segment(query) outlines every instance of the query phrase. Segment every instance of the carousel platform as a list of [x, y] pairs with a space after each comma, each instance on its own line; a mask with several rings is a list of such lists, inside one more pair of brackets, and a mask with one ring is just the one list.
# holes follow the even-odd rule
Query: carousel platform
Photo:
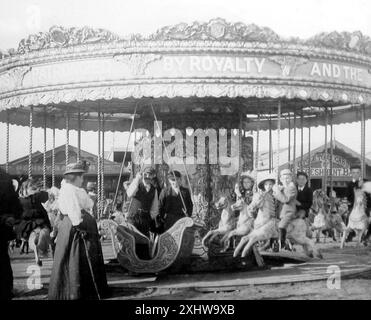
[[[156, 298], [160, 292], [190, 290], [199, 292], [210, 293], [238, 291], [251, 286], [279, 285], [319, 281], [326, 281], [333, 274], [336, 267], [340, 270], [341, 280], [371, 277], [371, 248], [363, 246], [357, 249], [353, 243], [341, 251], [337, 243], [321, 244], [324, 259], [320, 260], [314, 259], [308, 259], [299, 252], [269, 253], [262, 253], [265, 263], [265, 267], [252, 269], [247, 271], [182, 274], [141, 275], [134, 276], [126, 272], [118, 263], [112, 262], [113, 257], [109, 242], [104, 242], [103, 250], [106, 261], [108, 283], [112, 290], [112, 299], [135, 299]], [[16, 293], [15, 299], [47, 299], [47, 290], [52, 264], [52, 258], [44, 259], [40, 274], [42, 287], [38, 286], [36, 281], [28, 281], [31, 274], [35, 275], [33, 256], [29, 254], [20, 256], [17, 250], [12, 255], [12, 264], [14, 275], [14, 285]]]

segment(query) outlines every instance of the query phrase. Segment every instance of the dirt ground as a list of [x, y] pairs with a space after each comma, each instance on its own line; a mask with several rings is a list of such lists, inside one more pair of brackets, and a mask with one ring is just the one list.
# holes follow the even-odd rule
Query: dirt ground
[[370, 279], [361, 279], [343, 280], [341, 283], [341, 289], [333, 289], [331, 290], [327, 288], [326, 282], [322, 281], [273, 285], [267, 285], [251, 286], [232, 291], [210, 292], [201, 292], [195, 289], [177, 290], [171, 290], [164, 289], [156, 290], [149, 295], [143, 294], [138, 294], [137, 299], [177, 299], [198, 300], [202, 299], [211, 300], [221, 300], [225, 299], [236, 300], [262, 300], [266, 299], [273, 300], [352, 300], [367, 300], [371, 299], [371, 276]]
[[[135, 277], [131, 278], [122, 274], [113, 268], [111, 271], [108, 267], [107, 272], [108, 281], [112, 281], [125, 279], [117, 284], [111, 285], [112, 291], [111, 300], [162, 299], [197, 300], [203, 299], [210, 300], [228, 299], [235, 300], [245, 299], [258, 300], [264, 299], [283, 300], [322, 300], [337, 299], [335, 300], [371, 299], [371, 271], [365, 274], [354, 276], [350, 279], [341, 279], [340, 284], [340, 289], [329, 289], [326, 280], [317, 281], [277, 284], [272, 285], [268, 284], [221, 288], [219, 292], [214, 289], [202, 288], [161, 288], [131, 287], [126, 284], [125, 281], [138, 281]], [[26, 269], [35, 264], [34, 263], [32, 254], [20, 256], [16, 251], [12, 258], [12, 263], [14, 276], [15, 300], [42, 300], [47, 299], [47, 288], [52, 265], [52, 258], [45, 260], [41, 272], [41, 279], [43, 286], [41, 289], [27, 289], [26, 284], [28, 277]], [[358, 263], [356, 259], [366, 255], [371, 257], [371, 247], [364, 248], [357, 255], [355, 248], [349, 248], [349, 252], [354, 253], [354, 266]], [[335, 251], [338, 252], [337, 248], [328, 248], [329, 252]], [[110, 246], [104, 246], [104, 251]], [[342, 252], [340, 257], [345, 257]], [[248, 278], [248, 271], [246, 275]]]

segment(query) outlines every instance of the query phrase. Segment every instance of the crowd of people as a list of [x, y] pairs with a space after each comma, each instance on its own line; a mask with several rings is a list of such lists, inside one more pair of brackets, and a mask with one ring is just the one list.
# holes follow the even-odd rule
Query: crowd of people
[[[28, 252], [28, 243], [35, 252], [37, 265], [43, 265], [40, 257], [49, 255], [49, 247], [54, 259], [48, 294], [49, 299], [95, 299], [104, 297], [108, 293], [108, 289], [101, 244], [97, 224], [97, 200], [94, 183], [89, 183], [83, 189], [84, 175], [88, 168], [87, 162], [81, 161], [67, 166], [60, 189], [53, 187], [45, 192], [40, 181], [32, 178], [22, 181], [17, 187], [5, 172], [0, 171], [0, 200], [2, 204], [0, 208], [0, 279], [1, 299], [9, 299], [12, 295], [12, 273], [8, 250], [9, 241], [20, 243], [21, 254]], [[182, 185], [182, 177], [179, 171], [173, 170], [168, 173], [168, 183], [164, 186], [160, 186], [156, 177], [156, 171], [151, 167], [146, 167], [131, 181], [124, 184], [125, 197], [122, 193], [114, 210], [125, 211], [125, 220], [134, 226], [139, 232], [148, 237], [152, 234], [160, 234], [170, 229], [180, 218], [192, 216], [193, 206], [190, 191]], [[285, 248], [287, 228], [293, 219], [300, 218], [306, 221], [309, 229], [313, 221], [313, 192], [308, 185], [308, 175], [304, 172], [299, 172], [295, 175], [287, 168], [280, 172], [279, 182], [273, 177], [261, 180], [258, 187], [260, 200], [266, 206], [268, 215], [260, 219], [267, 219], [273, 214], [278, 220], [280, 250]], [[354, 203], [354, 189], [361, 189], [364, 181], [361, 176], [361, 168], [354, 165], [351, 169], [352, 180], [348, 184], [346, 198], [341, 200], [330, 194], [330, 212], [344, 212], [343, 218], [345, 225]], [[253, 203], [257, 194], [254, 190], [255, 179], [250, 175], [242, 175], [231, 196], [233, 202], [242, 201], [247, 205]], [[149, 248], [139, 244], [136, 249], [139, 257], [143, 259], [149, 259]], [[371, 209], [371, 196], [366, 194], [366, 213], [369, 218]], [[255, 223], [264, 225], [264, 221], [255, 221]], [[348, 240], [353, 237], [350, 233]]]

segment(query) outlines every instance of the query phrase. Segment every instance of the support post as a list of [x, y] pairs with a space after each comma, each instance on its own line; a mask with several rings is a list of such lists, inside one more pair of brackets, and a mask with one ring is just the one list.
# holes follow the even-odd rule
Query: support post
[[66, 169], [69, 163], [69, 113], [67, 109], [66, 116], [66, 135], [65, 152], [65, 161]]
[[98, 155], [97, 162], [98, 160], [97, 167], [97, 214], [98, 218], [100, 217], [101, 207], [101, 115], [100, 110], [99, 108], [98, 115]]
[[289, 111], [288, 118], [288, 159], [289, 169], [291, 169], [291, 116]]
[[331, 106], [330, 115], [330, 190], [332, 196], [333, 188], [333, 109]]
[[105, 205], [104, 197], [105, 193], [104, 184], [104, 159], [105, 145], [104, 147], [105, 141], [105, 116], [103, 112], [102, 115], [101, 125], [102, 137], [102, 142], [101, 161], [101, 195], [102, 207], [101, 206], [102, 213], [101, 211], [102, 215], [104, 211], [104, 203]]
[[367, 178], [366, 168], [365, 161], [365, 138], [366, 132], [365, 111], [365, 107], [366, 106], [362, 105], [361, 114], [361, 158], [362, 176], [363, 178]]
[[78, 124], [77, 141], [78, 139], [77, 143], [78, 151], [77, 156], [77, 160], [78, 162], [81, 158], [81, 113], [80, 108], [79, 106], [78, 115]]
[[276, 157], [277, 173], [276, 171], [277, 177], [277, 183], [279, 180], [279, 175], [280, 157], [280, 142], [281, 124], [281, 101], [278, 102], [277, 119], [277, 152]]
[[6, 131], [6, 172], [9, 173], [9, 155], [10, 137], [10, 119], [9, 110], [7, 110], [7, 114]]
[[300, 164], [300, 171], [303, 171], [303, 159], [304, 151], [303, 147], [304, 131], [304, 117], [303, 108], [301, 111], [301, 147]]
[[269, 173], [273, 172], [272, 171], [272, 124], [271, 115], [270, 113], [269, 120]]
[[46, 188], [46, 181], [47, 177], [46, 170], [46, 153], [47, 135], [47, 118], [46, 107], [44, 107], [44, 126], [43, 131], [44, 135], [43, 144], [43, 185], [44, 191]]
[[308, 129], [308, 186], [311, 187], [311, 160], [312, 162], [311, 155], [311, 128], [309, 124]]
[[327, 160], [328, 139], [328, 111], [326, 106], [325, 111], [325, 144], [324, 159], [324, 163], [323, 180], [323, 184], [322, 189], [327, 195], [327, 169], [328, 165]]
[[52, 137], [52, 170], [52, 186], [55, 186], [55, 117], [53, 117], [53, 127], [52, 132], [53, 130]]
[[30, 109], [29, 122], [29, 146], [28, 165], [28, 178], [30, 179], [32, 175], [32, 156], [33, 138], [33, 108], [32, 105]]
[[294, 134], [293, 141], [294, 139], [293, 144], [294, 144], [293, 149], [293, 174], [296, 175], [297, 168], [296, 159], [296, 146], [297, 142], [296, 135], [296, 124], [297, 126], [296, 119], [296, 114], [294, 111], [294, 122], [293, 127], [294, 125], [293, 132]]
[[256, 144], [255, 149], [256, 147], [255, 158], [255, 191], [259, 190], [258, 189], [257, 185], [258, 185], [257, 181], [258, 177], [259, 165], [259, 144], [260, 126], [260, 113], [258, 113], [258, 119], [256, 135]]

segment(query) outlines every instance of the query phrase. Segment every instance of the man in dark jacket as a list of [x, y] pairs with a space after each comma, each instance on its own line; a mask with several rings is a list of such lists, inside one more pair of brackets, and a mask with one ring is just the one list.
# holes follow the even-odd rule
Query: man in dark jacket
[[313, 200], [313, 192], [307, 183], [308, 181], [308, 175], [304, 172], [298, 172], [297, 175], [297, 187], [298, 191], [297, 198], [298, 203], [297, 205], [298, 215], [303, 218], [308, 218], [309, 209], [311, 208]]
[[[358, 165], [355, 165], [351, 166], [350, 170], [352, 179], [352, 181], [348, 182], [346, 191], [346, 195], [349, 205], [349, 212], [351, 212], [353, 208], [354, 204], [354, 190], [357, 189], [361, 189], [363, 185], [364, 182], [367, 182], [367, 180], [362, 178], [361, 166], [357, 164]], [[370, 217], [371, 205], [371, 198], [370, 194], [366, 193], [365, 192], [366, 200], [366, 214], [369, 218]], [[355, 234], [353, 231], [349, 233], [349, 235], [346, 241], [351, 241]], [[371, 224], [370, 224], [368, 232], [364, 240], [368, 239], [370, 235], [371, 229]]]
[[13, 282], [13, 277], [8, 250], [8, 242], [16, 238], [13, 229], [14, 222], [19, 219], [22, 213], [22, 209], [17, 195], [14, 189], [12, 181], [6, 173], [0, 170], [0, 243], [0, 300], [9, 300], [12, 298]]
[[191, 217], [193, 209], [193, 205], [190, 193], [188, 189], [181, 186], [181, 175], [179, 171], [174, 170], [168, 173], [169, 186], [161, 191], [159, 199], [159, 217], [163, 222], [163, 231], [165, 231], [172, 227], [178, 220], [184, 217]]

